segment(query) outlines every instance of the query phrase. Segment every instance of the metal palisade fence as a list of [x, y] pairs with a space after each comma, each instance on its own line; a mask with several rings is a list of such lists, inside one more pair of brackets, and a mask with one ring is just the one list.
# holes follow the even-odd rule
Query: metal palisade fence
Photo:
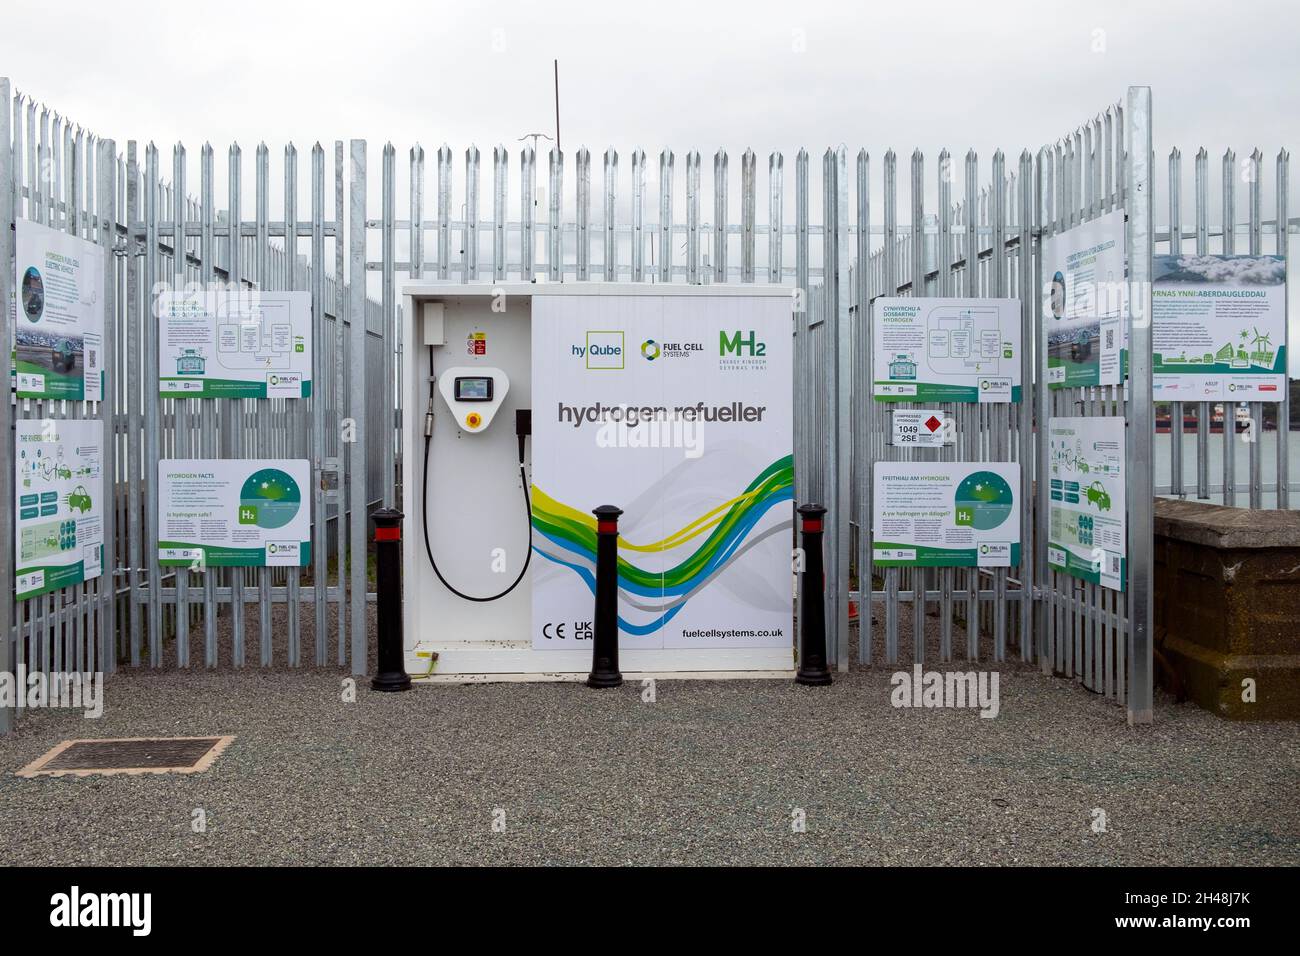
[[[366, 671], [366, 521], [348, 519], [378, 503], [400, 505], [398, 373], [402, 342], [397, 283], [404, 276], [459, 283], [515, 280], [781, 284], [790, 287], [794, 309], [797, 498], [827, 505], [827, 627], [830, 658], [847, 669], [855, 634], [860, 663], [924, 662], [927, 619], [936, 615], [940, 658], [1022, 658], [1111, 696], [1137, 721], [1150, 720], [1151, 510], [1156, 442], [1148, 330], [1134, 323], [1129, 385], [1050, 391], [1042, 386], [1041, 241], [1116, 208], [1127, 212], [1131, 281], [1149, 278], [1152, 251], [1178, 249], [1184, 235], [1177, 151], [1169, 162], [1170, 233], [1153, 228], [1150, 91], [1142, 88], [1050, 148], [993, 155], [983, 171], [973, 150], [957, 161], [945, 150], [930, 169], [919, 150], [909, 158], [909, 214], [899, 217], [898, 161], [892, 150], [879, 159], [879, 182], [866, 150], [797, 151], [789, 183], [784, 154], [743, 152], [734, 178], [726, 150], [713, 154], [710, 191], [699, 152], [604, 151], [595, 185], [590, 152], [491, 149], [490, 180], [481, 151], [413, 148], [400, 171], [394, 146], [382, 147], [374, 177], [364, 139], [312, 150], [307, 164], [288, 146], [276, 188], [265, 146], [252, 156], [252, 216], [246, 212], [245, 158], [236, 145], [226, 152], [225, 196], [217, 198], [213, 149], [198, 151], [198, 191], [187, 178], [192, 159], [178, 144], [166, 169], [158, 149], [94, 139], [3, 84], [14, 109], [0, 142], [0, 214], [58, 225], [101, 244], [107, 265], [110, 390], [101, 404], [69, 409], [21, 400], [5, 415], [99, 417], [112, 426], [106, 465], [115, 480], [106, 575], [69, 593], [16, 602], [10, 587], [0, 594], [0, 619], [11, 623], [0, 661], [53, 668], [58, 653], [152, 666], [315, 662]], [[889, 444], [890, 412], [871, 400], [870, 304], [882, 296], [1013, 296], [1021, 302], [1023, 401], [1010, 405], [948, 404], [958, 439], [942, 449], [895, 449]], [[157, 329], [152, 300], [157, 285], [195, 282], [311, 292], [316, 386], [310, 400], [158, 398]], [[312, 465], [313, 564], [308, 568], [173, 570], [157, 566], [157, 465], [160, 458], [306, 457]], [[872, 466], [876, 461], [929, 459], [1020, 463], [1023, 559], [1016, 568], [873, 569], [870, 543]], [[1130, 585], [1121, 594], [1064, 577], [1046, 567], [1044, 466], [1035, 440], [1050, 416], [1067, 412], [1129, 419]], [[1249, 500], [1209, 478], [1211, 410], [1205, 407], [1187, 469], [1180, 455], [1160, 493], [1196, 494], [1238, 504], [1288, 506], [1285, 417], [1278, 423], [1275, 495], [1258, 444], [1249, 449]], [[1196, 249], [1232, 251], [1236, 215], [1232, 156], [1225, 157], [1223, 219], [1212, 229], [1203, 152], [1197, 162]], [[1287, 249], [1286, 153], [1277, 161], [1277, 250]], [[1247, 181], [1250, 249], [1260, 248], [1259, 175]], [[13, 514], [0, 507], [0, 531], [12, 541]], [[13, 468], [3, 468], [0, 489], [13, 501]], [[9, 267], [0, 290], [13, 296], [14, 271]]]
[[[0, 174], [6, 262], [0, 289], [14, 301], [14, 219], [28, 219], [94, 242], [104, 251], [104, 395], [99, 402], [23, 399], [4, 404], [4, 431], [11, 434], [15, 420], [98, 419], [104, 423], [103, 472], [112, 507], [104, 509], [105, 568], [100, 578], [23, 601], [14, 600], [12, 551], [1, 549], [6, 585], [0, 597], [0, 619], [10, 622], [0, 643], [0, 670], [114, 670], [118, 663], [158, 667], [249, 663], [248, 640], [256, 635], [255, 661], [301, 664], [304, 632], [311, 637], [311, 658], [317, 664], [354, 661], [347, 640], [345, 568], [359, 573], [362, 613], [366, 602], [364, 520], [351, 533], [348, 516], [365, 513], [383, 495], [383, 462], [360, 451], [367, 433], [393, 423], [391, 402], [365, 381], [369, 369], [380, 379], [386, 349], [381, 302], [353, 292], [344, 280], [343, 145], [333, 145], [333, 178], [327, 183], [325, 150], [317, 144], [305, 165], [291, 145], [283, 157], [284, 203], [281, 218], [270, 219], [271, 163], [265, 146], [254, 153], [254, 218], [241, 215], [243, 153], [237, 145], [227, 151], [228, 198], [224, 210], [215, 201], [215, 150], [206, 145], [198, 153], [200, 176], [194, 196], [187, 189], [188, 152], [177, 144], [166, 169], [158, 149], [129, 142], [125, 152], [0, 82], [5, 98]], [[159, 398], [155, 302], [160, 288], [206, 286], [311, 292], [316, 390], [308, 400]], [[160, 568], [158, 561], [158, 461], [175, 457], [246, 457], [308, 458], [312, 463], [313, 563], [309, 568], [206, 569]], [[14, 542], [14, 468], [8, 451], [0, 475], [0, 533]], [[310, 209], [298, 209], [300, 164], [307, 166]], [[359, 537], [361, 560], [349, 563], [350, 547]], [[358, 667], [364, 671], [364, 617]]]
[[[0, 356], [0, 378], [9, 383], [14, 372], [10, 351], [16, 318], [14, 217], [30, 219], [57, 230], [88, 239], [102, 248], [106, 274], [113, 275], [117, 187], [117, 161], [113, 142], [100, 140], [45, 109], [25, 108], [22, 98], [12, 98], [13, 110], [0, 109], [0, 240], [0, 294], [6, 326]], [[5, 440], [0, 479], [0, 620], [6, 624], [0, 638], [0, 672], [87, 670], [111, 670], [115, 656], [115, 610], [118, 596], [109, 574], [18, 603], [15, 599], [15, 512], [14, 419], [98, 419], [108, 432], [114, 412], [110, 393], [103, 401], [77, 402], [58, 400], [34, 408], [32, 402], [0, 402], [0, 430]], [[106, 287], [104, 364], [111, 368], [117, 361], [116, 284]], [[106, 541], [117, 538], [117, 508], [104, 512], [103, 531]], [[0, 79], [0, 102], [10, 103], [9, 81]], [[104, 449], [103, 468], [115, 469], [112, 447]], [[10, 722], [13, 713], [0, 706], [0, 731]]]
[[[883, 247], [868, 255], [855, 291], [855, 409], [859, 412], [855, 437], [855, 555], [862, 582], [871, 582], [872, 602], [863, 608], [857, 659], [873, 664], [873, 628], [867, 609], [882, 605], [884, 663], [900, 662], [900, 615], [910, 607], [913, 663], [925, 663], [927, 609], [938, 611], [940, 659], [950, 661], [959, 645], [967, 659], [979, 659], [981, 634], [993, 639], [992, 658], [1003, 661], [1010, 641], [1017, 643], [1026, 660], [1032, 655], [1027, 616], [1032, 602], [1032, 577], [1025, 562], [1018, 574], [1015, 569], [933, 568], [873, 568], [870, 535], [872, 507], [871, 465], [876, 461], [1031, 461], [1033, 422], [1030, 403], [1006, 404], [941, 403], [941, 408], [953, 423], [954, 440], [940, 448], [895, 448], [891, 443], [892, 414], [921, 405], [910, 402], [877, 403], [872, 398], [871, 304], [881, 296], [1021, 298], [1022, 340], [1031, 342], [1034, 290], [1031, 274], [1033, 256], [1030, 212], [1033, 164], [1027, 151], [1011, 171], [1001, 150], [992, 155], [988, 185], [980, 185], [978, 155], [969, 150], [959, 168], [947, 150], [940, 153], [935, 167], [937, 212], [926, 213], [925, 158], [918, 150], [910, 158], [911, 221], [922, 226], [901, 231], [897, 211], [897, 158], [891, 150], [883, 159]], [[859, 196], [867, 193], [869, 159], [859, 154]], [[1023, 382], [1033, 379], [1031, 352], [1025, 348], [1019, 357]], [[1027, 530], [1033, 519], [1028, 496], [1021, 496], [1020, 524]], [[869, 224], [869, 209], [859, 200], [861, 218]]]
[[[1219, 422], [1212, 402], [1171, 402], [1167, 436], [1158, 436], [1158, 443], [1167, 445], [1157, 457], [1169, 463], [1156, 474], [1158, 495], [1188, 497], [1251, 509], [1291, 507], [1290, 442], [1290, 394], [1279, 403], [1248, 402], [1241, 410], [1250, 423], [1237, 422], [1232, 408], [1224, 408]], [[1219, 175], [1212, 177], [1209, 155], [1203, 147], [1195, 153], [1190, 220], [1186, 216], [1182, 152], [1175, 147], [1169, 154], [1167, 171], [1168, 227], [1155, 233], [1156, 252], [1171, 254], [1238, 254], [1287, 256], [1289, 232], [1298, 222], [1289, 217], [1289, 152], [1282, 148], [1275, 157], [1271, 178], [1275, 201], [1274, 218], [1264, 219], [1264, 195], [1271, 176], [1264, 156], [1257, 148], [1241, 159], [1231, 148], [1222, 155]], [[1212, 226], [1211, 181], [1217, 185], [1218, 224]], [[1245, 199], [1244, 224], [1238, 204], [1238, 199]], [[1266, 420], [1265, 409], [1275, 412], [1270, 422]]]

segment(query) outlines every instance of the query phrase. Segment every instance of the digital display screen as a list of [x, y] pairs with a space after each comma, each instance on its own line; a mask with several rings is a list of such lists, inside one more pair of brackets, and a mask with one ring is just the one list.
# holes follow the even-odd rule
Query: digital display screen
[[482, 377], [456, 377], [454, 385], [455, 400], [469, 402], [484, 402], [491, 401], [493, 397], [492, 378], [486, 376]]

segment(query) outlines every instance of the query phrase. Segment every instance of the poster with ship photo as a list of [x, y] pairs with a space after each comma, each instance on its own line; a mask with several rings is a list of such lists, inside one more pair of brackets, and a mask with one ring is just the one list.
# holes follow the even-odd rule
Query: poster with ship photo
[[1286, 261], [1278, 255], [1156, 255], [1153, 260], [1153, 358], [1154, 396], [1159, 400], [1282, 402], [1286, 396], [1287, 344]]
[[1046, 379], [1050, 389], [1120, 384], [1125, 364], [1127, 299], [1125, 215], [1118, 210], [1043, 239], [1042, 268], [1044, 285], [1043, 324], [1046, 341]]
[[15, 254], [17, 301], [13, 304], [15, 316], [13, 386], [19, 398], [98, 401], [103, 397], [102, 355], [104, 320], [104, 251], [98, 246], [77, 236], [20, 218], [15, 225]]

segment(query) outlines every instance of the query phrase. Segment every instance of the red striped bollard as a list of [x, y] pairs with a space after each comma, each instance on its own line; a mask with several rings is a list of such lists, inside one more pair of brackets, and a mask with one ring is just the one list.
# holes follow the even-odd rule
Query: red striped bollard
[[611, 505], [603, 505], [593, 510], [597, 518], [597, 546], [592, 670], [587, 680], [588, 686], [599, 688], [622, 686], [623, 678], [619, 670], [618, 653], [618, 615], [617, 606], [618, 584], [617, 556], [618, 520], [623, 510]]
[[[375, 531], [377, 586], [377, 618], [378, 672], [371, 682], [372, 690], [384, 692], [399, 692], [411, 689], [411, 678], [405, 671], [402, 610], [401, 553], [401, 524], [404, 514], [396, 509], [380, 509], [374, 513]], [[317, 587], [323, 592], [322, 581]]]
[[801, 541], [805, 562], [800, 582], [800, 642], [799, 667], [795, 678], [797, 683], [812, 686], [824, 686], [832, 683], [832, 676], [827, 666], [825, 628], [824, 574], [822, 549], [823, 519], [828, 509], [817, 504], [804, 504], [797, 509], [801, 520]]

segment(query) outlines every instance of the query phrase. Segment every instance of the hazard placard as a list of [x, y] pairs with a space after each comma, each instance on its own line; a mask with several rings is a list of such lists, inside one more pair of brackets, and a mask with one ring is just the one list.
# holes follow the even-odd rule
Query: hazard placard
[[910, 410], [896, 409], [893, 413], [893, 433], [892, 444], [897, 447], [940, 447], [950, 440], [951, 420], [945, 412], [937, 410]]

